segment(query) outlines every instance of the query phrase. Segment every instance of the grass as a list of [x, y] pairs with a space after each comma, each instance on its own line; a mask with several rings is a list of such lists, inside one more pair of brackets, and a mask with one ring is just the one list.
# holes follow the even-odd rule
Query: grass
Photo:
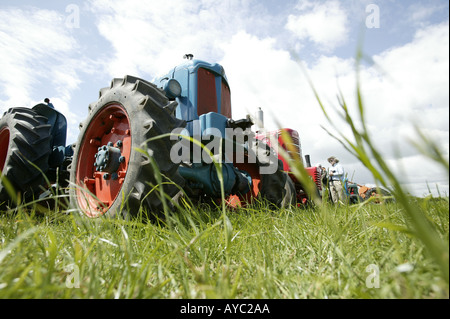
[[[448, 298], [448, 283], [441, 277], [439, 268], [422, 243], [411, 234], [401, 206], [397, 204], [377, 205], [366, 205], [302, 209], [297, 208], [273, 211], [265, 205], [228, 212], [230, 240], [225, 239], [222, 211], [209, 208], [190, 210], [171, 217], [170, 226], [156, 223], [147, 223], [138, 218], [131, 221], [101, 219], [93, 220], [59, 213], [40, 215], [33, 208], [20, 210], [0, 216], [0, 298], [284, 298]], [[410, 198], [416, 204], [427, 209], [427, 218], [437, 230], [441, 238], [448, 240], [448, 199], [443, 198], [428, 200]], [[370, 264], [379, 268], [379, 288], [370, 288], [367, 284], [371, 274], [367, 269]]]
[[[328, 132], [371, 171], [377, 185], [393, 190], [394, 202], [377, 205], [367, 202], [352, 206], [335, 206], [317, 201], [315, 207], [306, 209], [294, 208], [274, 210], [264, 203], [232, 211], [224, 207], [188, 207], [173, 215], [167, 215], [166, 223], [159, 222], [150, 223], [140, 217], [127, 221], [120, 219], [101, 219], [93, 220], [54, 209], [42, 214], [40, 207], [36, 202], [0, 214], [0, 298], [246, 298], [292, 299], [305, 298], [449, 298], [449, 197], [428, 197], [420, 199], [409, 196], [372, 142], [364, 116], [364, 106], [358, 79], [356, 90], [359, 119], [350, 117], [349, 107], [342, 95], [338, 98], [340, 115], [352, 130], [352, 136], [345, 136], [336, 128], [337, 133]], [[412, 143], [417, 150], [448, 170], [448, 161], [432, 140], [417, 130], [419, 138]], [[297, 162], [291, 162], [291, 167], [299, 180], [305, 180], [305, 169]], [[328, 119], [328, 112], [311, 83], [319, 104]], [[357, 63], [357, 76], [360, 58], [358, 54]]]

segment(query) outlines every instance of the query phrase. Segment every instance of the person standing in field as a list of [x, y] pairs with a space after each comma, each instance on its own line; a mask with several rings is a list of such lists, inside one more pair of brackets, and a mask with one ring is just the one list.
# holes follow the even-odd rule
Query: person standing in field
[[344, 187], [344, 182], [345, 174], [344, 169], [340, 163], [339, 165], [339, 159], [334, 156], [330, 156], [327, 160], [332, 166], [329, 171], [330, 192], [331, 192], [332, 199], [334, 203], [339, 203], [340, 200], [343, 204], [347, 201], [345, 200]]

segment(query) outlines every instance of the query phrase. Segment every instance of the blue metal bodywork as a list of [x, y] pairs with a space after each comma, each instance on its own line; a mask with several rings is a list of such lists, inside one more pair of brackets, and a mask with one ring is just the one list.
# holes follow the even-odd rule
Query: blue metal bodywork
[[[167, 81], [174, 79], [180, 83], [182, 89], [180, 96], [175, 98], [178, 103], [175, 116], [187, 122], [186, 128], [191, 136], [198, 134], [194, 129], [194, 121], [200, 121], [202, 133], [209, 128], [214, 128], [219, 129], [223, 138], [225, 135], [225, 126], [228, 119], [226, 116], [222, 115], [223, 111], [222, 98], [222, 80], [228, 85], [228, 81], [224, 69], [221, 65], [216, 63], [212, 64], [201, 60], [193, 59], [195, 60], [188, 60], [172, 69], [164, 76], [156, 80], [155, 84], [159, 87], [163, 88]], [[215, 83], [217, 103], [217, 112], [212, 112], [205, 114], [198, 114], [198, 70], [202, 68], [214, 73], [215, 79]]]
[[[223, 139], [226, 137], [226, 129], [229, 125], [231, 118], [231, 105], [228, 81], [223, 67], [216, 63], [212, 64], [201, 60], [188, 60], [177, 66], [164, 76], [154, 82], [157, 86], [165, 90], [169, 99], [171, 94], [167, 92], [168, 81], [177, 80], [181, 87], [181, 93], [174, 98], [179, 104], [175, 112], [176, 117], [187, 122], [186, 129], [191, 137], [204, 142], [212, 136], [217, 136]], [[207, 196], [220, 197], [220, 184], [214, 164], [202, 162], [188, 167], [179, 166], [179, 172], [186, 180], [191, 188], [201, 189]], [[221, 163], [222, 177], [225, 194], [240, 192], [245, 193], [250, 191], [251, 179], [248, 173], [239, 170], [229, 163]], [[213, 107], [206, 105], [199, 106], [199, 94], [206, 94]], [[206, 81], [199, 79], [200, 69], [208, 77]], [[204, 112], [213, 108], [218, 112]], [[211, 87], [215, 87], [215, 92], [211, 92]]]

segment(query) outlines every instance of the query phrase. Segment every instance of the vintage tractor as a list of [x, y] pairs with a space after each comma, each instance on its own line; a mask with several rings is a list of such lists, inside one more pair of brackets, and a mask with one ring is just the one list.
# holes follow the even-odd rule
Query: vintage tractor
[[352, 182], [348, 182], [347, 193], [349, 197], [349, 203], [352, 204], [358, 203], [369, 200], [375, 204], [385, 203], [395, 201], [390, 191], [380, 187], [361, 185], [357, 183]]
[[[303, 185], [290, 171], [288, 160], [277, 152], [280, 147], [302, 159], [299, 137], [297, 131], [285, 129], [265, 134], [251, 132], [254, 123], [251, 117], [239, 120], [232, 120], [230, 89], [223, 66], [194, 59], [192, 55], [185, 55], [186, 60], [152, 83], [132, 76], [112, 79], [111, 85], [100, 90], [98, 100], [88, 106], [88, 117], [81, 123], [79, 137], [73, 145], [65, 146], [66, 123], [63, 115], [43, 103], [31, 108], [13, 108], [6, 112], [0, 122], [0, 168], [2, 172], [2, 182], [0, 186], [0, 203], [9, 204], [16, 191], [26, 200], [37, 197], [53, 183], [65, 184], [68, 190], [71, 208], [90, 217], [122, 215], [126, 217], [137, 214], [141, 209], [156, 215], [183, 196], [193, 200], [225, 201], [231, 207], [247, 205], [257, 199], [265, 199], [275, 206], [280, 207], [297, 203], [304, 204], [311, 200]], [[322, 191], [320, 169], [307, 166], [307, 172], [315, 183], [318, 195]]]

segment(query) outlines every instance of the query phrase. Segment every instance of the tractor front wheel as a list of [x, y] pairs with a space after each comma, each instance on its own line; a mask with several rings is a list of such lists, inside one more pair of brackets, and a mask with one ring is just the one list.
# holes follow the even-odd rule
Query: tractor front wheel
[[172, 105], [163, 93], [154, 85], [144, 80], [130, 76], [120, 79], [113, 79], [110, 87], [101, 89], [98, 101], [89, 105], [89, 114], [86, 120], [80, 124], [81, 132], [74, 148], [74, 154], [71, 166], [71, 207], [90, 217], [114, 216], [120, 212], [125, 218], [137, 214], [142, 207], [150, 214], [158, 214], [162, 209], [161, 187], [169, 199], [177, 194], [184, 181], [178, 173], [178, 165], [173, 163], [170, 158], [170, 150], [174, 142], [168, 137], [159, 138], [158, 136], [171, 132], [174, 128], [184, 125], [183, 121], [178, 120], [171, 115]]

